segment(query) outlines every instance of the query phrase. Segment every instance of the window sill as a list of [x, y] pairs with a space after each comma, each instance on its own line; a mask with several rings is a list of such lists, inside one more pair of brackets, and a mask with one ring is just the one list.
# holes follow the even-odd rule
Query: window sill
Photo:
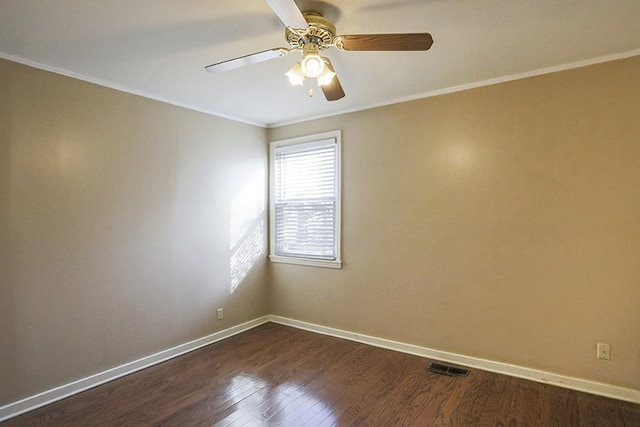
[[283, 263], [326, 268], [341, 269], [342, 265], [342, 262], [337, 260], [325, 260], [305, 258], [289, 257], [280, 256], [274, 255], [270, 255], [271, 262]]

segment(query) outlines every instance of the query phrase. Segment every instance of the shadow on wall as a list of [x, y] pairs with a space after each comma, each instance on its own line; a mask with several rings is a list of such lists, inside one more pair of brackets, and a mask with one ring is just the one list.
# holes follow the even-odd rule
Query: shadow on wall
[[234, 293], [253, 267], [266, 253], [265, 223], [264, 214], [265, 210], [264, 181], [263, 177], [254, 177], [231, 202], [230, 211], [230, 249], [231, 253], [230, 262], [230, 294]]

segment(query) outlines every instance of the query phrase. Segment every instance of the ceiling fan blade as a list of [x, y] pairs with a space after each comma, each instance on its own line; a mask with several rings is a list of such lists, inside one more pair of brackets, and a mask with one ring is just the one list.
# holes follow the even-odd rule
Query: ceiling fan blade
[[[325, 85], [322, 85], [321, 88], [325, 96], [328, 101], [334, 101], [342, 98], [346, 95], [339, 81], [337, 74], [336, 74], [330, 83]], [[328, 68], [335, 73], [335, 70], [332, 64], [328, 58], [324, 57], [324, 60]]]
[[338, 49], [350, 51], [424, 51], [429, 49], [433, 43], [433, 37], [428, 33], [401, 33], [399, 34], [376, 34], [354, 35], [344, 35], [336, 37], [335, 44]]
[[215, 73], [223, 72], [234, 69], [251, 64], [261, 62], [283, 56], [289, 53], [292, 50], [285, 48], [276, 48], [259, 52], [228, 60], [206, 66], [205, 70]]
[[307, 28], [308, 24], [299, 8], [294, 0], [265, 0], [269, 5], [281, 21], [288, 27], [299, 29]]

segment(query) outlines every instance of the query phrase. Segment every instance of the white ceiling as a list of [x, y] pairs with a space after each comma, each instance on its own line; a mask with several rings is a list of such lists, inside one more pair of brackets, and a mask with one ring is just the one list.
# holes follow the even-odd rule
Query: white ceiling
[[313, 3], [335, 20], [339, 34], [430, 32], [435, 41], [429, 52], [343, 52], [332, 49], [325, 54], [332, 60], [347, 95], [341, 101], [327, 102], [319, 90], [314, 98], [307, 97], [308, 88], [290, 86], [284, 74], [298, 58], [298, 53], [221, 74], [205, 73], [204, 65], [284, 45], [284, 27], [264, 0], [0, 0], [0, 56], [120, 89], [217, 115], [264, 126], [282, 124], [416, 98], [500, 80], [640, 54], [640, 0], [329, 0], [325, 3], [298, 1], [302, 10]]

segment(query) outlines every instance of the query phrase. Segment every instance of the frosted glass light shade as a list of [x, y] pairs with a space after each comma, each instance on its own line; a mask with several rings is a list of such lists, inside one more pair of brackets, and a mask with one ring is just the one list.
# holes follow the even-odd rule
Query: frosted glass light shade
[[317, 77], [317, 82], [318, 86], [320, 86], [327, 85], [331, 83], [336, 74], [333, 70], [329, 69], [329, 67], [325, 67], [324, 72], [323, 70], [322, 74]]
[[300, 62], [296, 62], [289, 71], [285, 74], [288, 78], [290, 83], [293, 85], [298, 85], [302, 86], [305, 80], [305, 76], [302, 71]]
[[320, 76], [323, 72], [325, 68], [325, 63], [323, 59], [319, 55], [315, 54], [306, 54], [301, 63], [301, 68], [303, 73], [306, 77], [310, 77], [314, 78]]

